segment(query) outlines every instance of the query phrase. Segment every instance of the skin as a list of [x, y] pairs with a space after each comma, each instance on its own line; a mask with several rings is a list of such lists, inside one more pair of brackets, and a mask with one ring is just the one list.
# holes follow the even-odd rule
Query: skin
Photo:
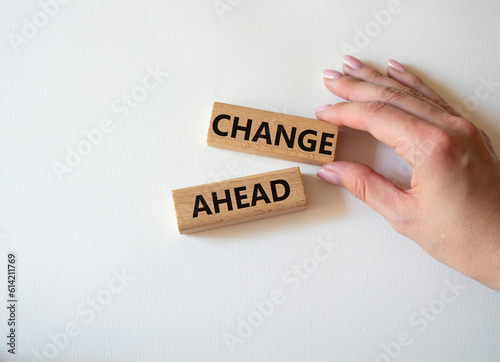
[[339, 126], [345, 126], [368, 132], [382, 142], [390, 146], [413, 167], [410, 189], [402, 190], [389, 180], [365, 165], [351, 162], [337, 161], [324, 165], [318, 173], [319, 177], [329, 182], [341, 185], [384, 217], [396, 231], [414, 241], [426, 252], [439, 261], [494, 290], [500, 290], [500, 162], [487, 135], [472, 123], [464, 118], [441, 97], [418, 77], [400, 64], [391, 60], [387, 69], [387, 76], [347, 55], [344, 59], [343, 74], [329, 70], [324, 71], [324, 84], [331, 92], [348, 101], [316, 108], [317, 118]]

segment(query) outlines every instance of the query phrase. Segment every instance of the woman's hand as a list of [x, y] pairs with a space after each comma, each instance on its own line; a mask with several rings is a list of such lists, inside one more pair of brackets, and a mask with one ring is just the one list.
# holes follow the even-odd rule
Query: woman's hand
[[344, 74], [331, 70], [324, 70], [324, 83], [332, 93], [349, 101], [316, 108], [316, 118], [341, 126], [345, 126], [369, 132], [380, 141], [394, 148], [413, 168], [410, 190], [402, 190], [393, 183], [364, 164], [338, 161], [324, 165], [318, 173], [318, 177], [335, 184], [341, 184], [350, 192], [386, 218], [395, 230], [416, 242], [426, 252], [441, 262], [493, 289], [500, 290], [500, 162], [494, 151], [490, 140], [484, 132], [465, 119], [419, 78], [396, 61], [390, 60], [386, 76], [350, 56], [345, 56], [343, 69]]

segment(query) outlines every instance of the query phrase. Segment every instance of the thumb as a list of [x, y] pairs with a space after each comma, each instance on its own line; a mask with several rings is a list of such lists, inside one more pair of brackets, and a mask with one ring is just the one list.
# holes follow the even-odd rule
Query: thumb
[[407, 192], [402, 190], [392, 182], [369, 167], [363, 164], [351, 162], [337, 161], [322, 166], [317, 175], [324, 180], [333, 184], [342, 185], [352, 194], [387, 219], [396, 230], [400, 229], [401, 224], [406, 224], [414, 218], [416, 202], [413, 196]]

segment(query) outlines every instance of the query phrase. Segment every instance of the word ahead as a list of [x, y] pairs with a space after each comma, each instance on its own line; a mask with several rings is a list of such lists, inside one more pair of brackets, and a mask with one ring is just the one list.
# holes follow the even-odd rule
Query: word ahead
[[190, 233], [204, 230], [292, 212], [305, 209], [307, 204], [299, 167], [288, 169], [201, 185], [172, 191], [178, 226], [181, 234]]
[[333, 161], [338, 133], [338, 127], [323, 121], [305, 118], [215, 102], [213, 106], [210, 125], [206, 142], [209, 146], [254, 154], [319, 165]]

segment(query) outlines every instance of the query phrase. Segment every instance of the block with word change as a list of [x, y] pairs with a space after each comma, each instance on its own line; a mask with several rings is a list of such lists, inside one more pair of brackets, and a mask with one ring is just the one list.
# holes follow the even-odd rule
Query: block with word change
[[227, 180], [175, 190], [172, 193], [179, 231], [182, 234], [192, 233], [204, 230], [288, 213], [305, 209], [307, 205], [305, 193], [299, 167], [287, 169]]
[[222, 103], [214, 102], [207, 139], [208, 146], [259, 155], [318, 165], [322, 165], [334, 160], [338, 131], [338, 127], [327, 122], [315, 119], [305, 118]]

